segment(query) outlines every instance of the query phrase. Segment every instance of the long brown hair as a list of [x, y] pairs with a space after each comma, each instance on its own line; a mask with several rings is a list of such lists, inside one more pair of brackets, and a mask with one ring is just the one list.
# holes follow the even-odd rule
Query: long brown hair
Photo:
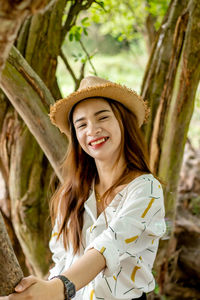
[[[84, 152], [78, 142], [72, 120], [73, 110], [70, 115], [71, 133], [71, 139], [69, 145], [67, 156], [63, 165], [63, 171], [65, 182], [56, 192], [51, 199], [50, 210], [53, 224], [58, 215], [59, 217], [59, 226], [58, 239], [62, 233], [65, 248], [68, 249], [70, 243], [71, 243], [75, 254], [79, 251], [81, 246], [84, 208], [84, 203], [87, 199], [89, 195], [92, 182], [98, 175], [94, 159]], [[124, 154], [126, 162], [126, 165], [123, 172], [106, 193], [105, 200], [107, 196], [114, 192], [117, 186], [130, 182], [132, 178], [131, 176], [134, 172], [151, 173], [149, 165], [149, 157], [146, 145], [141, 131], [138, 127], [135, 115], [120, 103], [113, 100], [104, 98], [109, 104], [115, 116], [119, 123], [122, 139], [121, 144], [120, 155]], [[104, 203], [106, 206], [106, 201]]]

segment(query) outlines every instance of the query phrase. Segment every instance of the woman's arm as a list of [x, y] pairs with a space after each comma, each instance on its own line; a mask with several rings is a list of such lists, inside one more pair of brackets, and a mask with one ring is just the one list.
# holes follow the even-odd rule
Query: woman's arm
[[[33, 276], [28, 276], [30, 277], [25, 278], [17, 285], [15, 289], [16, 293], [4, 297], [0, 297], [0, 300], [25, 300], [29, 299], [36, 300], [64, 300], [64, 287], [62, 282], [57, 278], [55, 278], [49, 281], [41, 280]], [[73, 282], [77, 291], [83, 287], [89, 283], [98, 273], [104, 269], [106, 264], [103, 255], [98, 251], [94, 249], [90, 249], [79, 259], [65, 272], [62, 275], [66, 276], [69, 280]]]
[[61, 275], [67, 276], [66, 277], [75, 284], [76, 290], [78, 290], [85, 286], [92, 280], [105, 268], [106, 264], [105, 258], [104, 257], [100, 252], [95, 249], [90, 249], [80, 258], [65, 272]]

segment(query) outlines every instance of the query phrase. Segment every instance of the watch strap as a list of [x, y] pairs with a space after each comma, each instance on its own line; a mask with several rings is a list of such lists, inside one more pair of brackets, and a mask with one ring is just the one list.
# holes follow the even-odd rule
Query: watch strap
[[66, 277], [63, 275], [58, 275], [51, 278], [52, 279], [57, 278], [61, 280], [63, 282], [64, 288], [64, 298], [65, 296], [64, 300], [69, 300], [75, 297], [76, 293], [75, 285]]

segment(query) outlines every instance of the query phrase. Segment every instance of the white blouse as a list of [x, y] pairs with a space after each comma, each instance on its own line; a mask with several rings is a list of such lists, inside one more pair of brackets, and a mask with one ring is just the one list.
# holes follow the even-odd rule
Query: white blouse
[[55, 224], [50, 242], [50, 249], [53, 254], [53, 260], [55, 265], [50, 271], [49, 279], [65, 271], [81, 256], [90, 248], [94, 248], [99, 251], [104, 255], [106, 262], [106, 268], [96, 276], [96, 278], [83, 288], [76, 293], [75, 300], [117, 300], [137, 298], [141, 296], [143, 292], [147, 293], [151, 291], [155, 288], [155, 281], [151, 271], [156, 255], [158, 247], [159, 239], [165, 233], [164, 208], [163, 193], [161, 185], [158, 180], [154, 178], [152, 174], [146, 174], [138, 177], [132, 181], [121, 191], [117, 194], [105, 210], [107, 223], [103, 212], [97, 217], [97, 211], [95, 195], [93, 190], [85, 203], [84, 222], [82, 234], [82, 247], [80, 255], [73, 255], [72, 247], [67, 251], [63, 247], [62, 238], [56, 240], [58, 234], [57, 223]]

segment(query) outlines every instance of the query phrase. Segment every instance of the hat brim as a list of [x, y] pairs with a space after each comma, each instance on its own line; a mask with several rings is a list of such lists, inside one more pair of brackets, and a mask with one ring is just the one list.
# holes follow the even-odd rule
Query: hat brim
[[80, 101], [88, 98], [97, 97], [109, 98], [119, 102], [129, 109], [129, 110], [133, 112], [137, 119], [139, 128], [143, 124], [145, 117], [145, 103], [143, 99], [134, 91], [126, 87], [119, 84], [113, 83], [106, 83], [106, 84], [94, 86], [95, 87], [89, 87], [84, 89], [78, 90], [74, 92], [67, 97], [56, 102], [54, 105], [50, 107], [50, 112], [49, 117], [50, 115], [51, 122], [59, 128], [61, 132], [66, 133], [64, 134], [69, 135], [70, 131], [68, 116], [73, 106]]

